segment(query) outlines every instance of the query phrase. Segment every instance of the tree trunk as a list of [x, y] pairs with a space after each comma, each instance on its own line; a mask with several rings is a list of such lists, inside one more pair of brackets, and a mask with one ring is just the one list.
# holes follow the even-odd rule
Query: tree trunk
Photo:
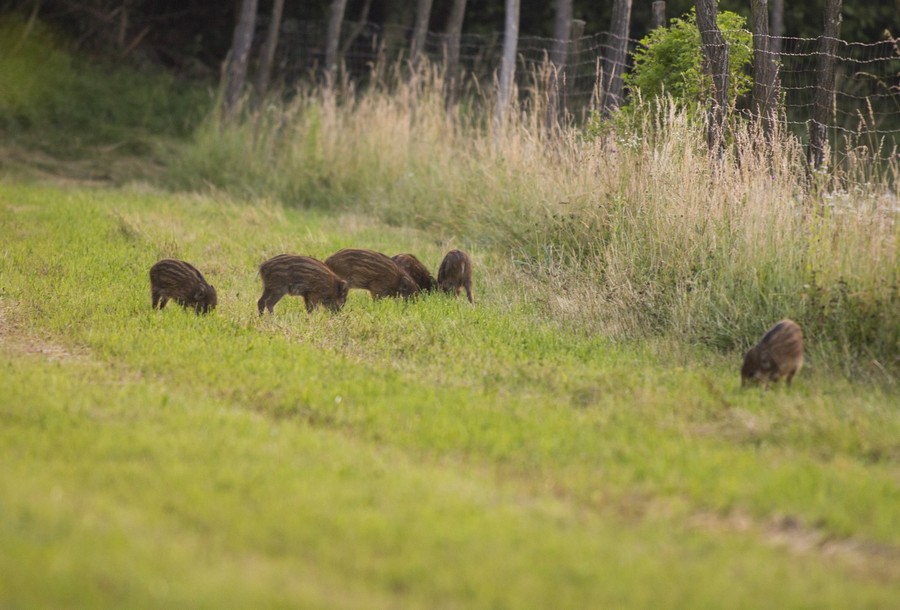
[[550, 59], [553, 64], [559, 69], [564, 69], [566, 63], [571, 31], [571, 25], [573, 14], [573, 0], [555, 0], [555, 9], [554, 36]]
[[497, 105], [495, 111], [495, 127], [499, 130], [505, 123], [506, 114], [514, 86], [515, 65], [517, 49], [520, 8], [520, 0], [506, 0], [506, 9], [503, 50], [500, 73], [499, 91]]
[[564, 89], [559, 85], [566, 82], [565, 74], [570, 41], [573, 11], [572, 0], [555, 0], [555, 15], [554, 38], [550, 58], [547, 107], [547, 130], [553, 130], [558, 126], [559, 116], [565, 112], [566, 105], [563, 94]]
[[704, 71], [711, 78], [712, 90], [708, 111], [708, 143], [711, 151], [720, 157], [724, 154], [724, 133], [726, 113], [728, 104], [728, 51], [726, 42], [717, 24], [717, 11], [716, 0], [696, 0], [696, 11], [697, 23], [701, 38], [704, 58]]
[[776, 65], [769, 50], [768, 18], [767, 0], [751, 0], [751, 27], [753, 38], [753, 102], [752, 107], [753, 119], [759, 121], [766, 136], [770, 135], [774, 122], [774, 116], [777, 111], [777, 100]]
[[825, 7], [825, 19], [823, 36], [819, 40], [819, 53], [817, 63], [817, 83], [813, 107], [813, 113], [810, 130], [809, 146], [807, 156], [809, 161], [815, 168], [819, 168], [824, 161], [825, 149], [827, 141], [827, 124], [833, 113], [833, 94], [835, 79], [835, 58], [840, 31], [842, 0], [826, 0]]
[[333, 82], [339, 60], [338, 55], [341, 27], [346, 7], [347, 0], [332, 0], [329, 14], [329, 18], [326, 35], [326, 50], [324, 71], [326, 83], [330, 85]]
[[249, 53], [252, 43], [257, 11], [257, 0], [243, 0], [237, 23], [235, 27], [231, 49], [229, 53], [226, 74], [223, 103], [223, 115], [226, 120], [231, 118], [237, 109], [246, 78]]
[[262, 101], [268, 90], [272, 66], [277, 46], [283, 11], [284, 4], [284, 0], [274, 0], [270, 21], [268, 27], [266, 39], [260, 54], [260, 58], [255, 81], [255, 104], [257, 105]]
[[466, 6], [466, 0], [453, 0], [451, 10], [446, 29], [446, 40], [445, 91], [445, 102], [449, 108], [455, 101], [458, 86], [459, 74], [460, 41]]
[[413, 67], [417, 66], [421, 55], [424, 53], [429, 21], [432, 7], [432, 0], [417, 0], [416, 14], [410, 57], [410, 62]]
[[651, 30], [661, 27], [666, 27], [666, 20], [665, 16], [666, 10], [666, 4], [665, 0], [654, 0], [652, 3]]
[[769, 50], [772, 55], [773, 59], [777, 60], [781, 54], [782, 48], [782, 38], [784, 34], [784, 0], [772, 0], [771, 5], [771, 38], [769, 44]]
[[604, 113], [608, 114], [620, 106], [623, 100], [622, 93], [623, 86], [622, 79], [622, 73], [625, 65], [631, 12], [632, 6], [632, 0], [614, 0], [610, 27], [611, 47], [604, 61], [604, 68], [605, 82], [602, 108]]
[[371, 8], [372, 0], [365, 0], [360, 12], [360, 14], [355, 26], [345, 38], [343, 45], [340, 46], [339, 51], [339, 56], [344, 56], [348, 51], [358, 36], [366, 27], [368, 20], [369, 13]]
[[[571, 27], [569, 57], [573, 58], [573, 62], [577, 62], [582, 57], [581, 52], [581, 39], [583, 39], [586, 22], [580, 19], [573, 19]], [[575, 90], [575, 70], [569, 70], [568, 77], [564, 86], [564, 94], [565, 98], [570, 99], [574, 96]], [[589, 61], [593, 62], [593, 55], [591, 55]]]

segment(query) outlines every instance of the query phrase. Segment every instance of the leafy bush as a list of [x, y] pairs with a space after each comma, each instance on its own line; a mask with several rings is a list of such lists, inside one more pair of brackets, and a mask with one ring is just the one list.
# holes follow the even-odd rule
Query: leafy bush
[[[706, 100], [710, 93], [712, 83], [703, 70], [703, 58], [700, 33], [696, 23], [696, 15], [693, 9], [682, 18], [674, 18], [669, 28], [657, 28], [642, 39], [633, 54], [634, 68], [622, 78], [631, 91], [633, 97], [638, 93], [645, 99], [651, 99], [665, 93], [671, 95], [675, 101], [688, 107]], [[729, 75], [729, 100], [733, 105], [738, 96], [748, 93], [752, 85], [752, 78], [749, 73], [752, 57], [752, 34], [745, 29], [745, 18], [732, 12], [719, 12], [717, 23], [728, 45]]]

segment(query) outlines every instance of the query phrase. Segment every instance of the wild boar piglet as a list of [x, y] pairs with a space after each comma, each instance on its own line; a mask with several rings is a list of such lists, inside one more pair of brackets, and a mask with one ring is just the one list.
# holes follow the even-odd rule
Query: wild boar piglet
[[440, 289], [457, 297], [461, 289], [465, 289], [466, 294], [470, 303], [474, 304], [474, 296], [472, 284], [472, 268], [470, 260], [466, 253], [458, 249], [454, 249], [447, 253], [442, 262], [438, 271], [437, 284]]
[[260, 267], [260, 276], [263, 282], [263, 293], [257, 303], [260, 316], [267, 308], [270, 313], [274, 313], [274, 306], [286, 295], [303, 297], [308, 312], [313, 311], [319, 304], [332, 311], [338, 311], [344, 306], [349, 289], [348, 283], [333, 272], [322, 262], [312, 257], [288, 254], [280, 254], [262, 263]]
[[802, 331], [797, 323], [789, 319], [783, 319], [769, 329], [760, 341], [746, 353], [741, 371], [742, 386], [759, 381], [766, 388], [769, 382], [776, 382], [783, 377], [789, 387], [793, 377], [802, 367], [804, 359], [804, 343]]
[[411, 297], [417, 290], [416, 282], [389, 257], [381, 253], [365, 249], [342, 249], [325, 260], [325, 264], [336, 274], [348, 282], [349, 287], [368, 290], [374, 299], [386, 297]]
[[198, 314], [212, 311], [217, 305], [217, 296], [215, 288], [207, 282], [198, 269], [185, 261], [174, 259], [163, 259], [154, 264], [150, 270], [151, 296], [152, 308], [157, 309], [163, 309], [169, 300], [173, 300], [185, 308], [192, 307]]
[[420, 260], [412, 254], [406, 253], [401, 253], [392, 257], [393, 261], [414, 280], [417, 286], [417, 291], [429, 292], [435, 289], [436, 283], [434, 277]]

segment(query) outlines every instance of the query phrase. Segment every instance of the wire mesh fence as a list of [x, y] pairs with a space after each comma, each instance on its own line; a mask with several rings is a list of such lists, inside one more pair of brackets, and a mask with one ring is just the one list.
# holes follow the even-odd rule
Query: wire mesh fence
[[[826, 126], [833, 147], [840, 148], [844, 140], [852, 139], [854, 146], [866, 145], [880, 158], [896, 157], [900, 143], [900, 40], [887, 38], [881, 41], [862, 43], [837, 40], [833, 110]], [[820, 38], [770, 37], [768, 48], [779, 48], [772, 55], [778, 68], [780, 120], [802, 139], [807, 139], [811, 125], [813, 100], [817, 87], [817, 62], [820, 52]], [[560, 107], [576, 120], [583, 120], [598, 107], [598, 93], [602, 91], [604, 65], [607, 70], [615, 41], [610, 33], [574, 36], [564, 47], [565, 67], [562, 72]], [[352, 81], [363, 85], [370, 78], [376, 65], [407, 59], [413, 32], [407, 27], [347, 21], [343, 23], [340, 57], [343, 74]], [[284, 24], [278, 50], [278, 78], [287, 86], [315, 76], [324, 65], [326, 27], [322, 21], [291, 21]], [[503, 36], [499, 32], [487, 35], [462, 34], [459, 46], [460, 83], [478, 83], [479, 91], [488, 91], [500, 64]], [[524, 101], [536, 94], [535, 76], [546, 66], [557, 42], [551, 38], [520, 36], [518, 41], [516, 79], [520, 97]], [[423, 52], [434, 65], [442, 66], [447, 58], [448, 40], [445, 34], [428, 32]], [[751, 105], [748, 100], [738, 100], [738, 110], [748, 115]], [[636, 47], [638, 41], [628, 40], [629, 52]], [[623, 71], [631, 69], [630, 60], [626, 59]]]

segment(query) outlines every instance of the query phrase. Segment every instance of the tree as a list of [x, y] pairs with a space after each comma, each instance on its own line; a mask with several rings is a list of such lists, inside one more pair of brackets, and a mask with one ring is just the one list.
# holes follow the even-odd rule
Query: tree
[[432, 0], [417, 0], [416, 14], [410, 56], [410, 62], [414, 68], [419, 62], [419, 57], [424, 51], [432, 5]]
[[666, 4], [665, 0], [654, 0], [652, 3], [652, 9], [650, 29], [655, 29], [661, 27], [665, 27], [666, 21], [665, 22]]
[[507, 109], [509, 105], [514, 83], [515, 63], [517, 49], [520, 8], [520, 0], [506, 0], [506, 11], [503, 50], [500, 73], [499, 92], [495, 116], [495, 125], [498, 129], [504, 124]]
[[771, 36], [769, 43], [769, 51], [774, 58], [778, 58], [782, 50], [782, 38], [784, 34], [784, 0], [772, 0], [771, 5], [771, 26], [770, 30]]
[[696, 17], [702, 43], [704, 72], [710, 77], [712, 85], [712, 94], [708, 102], [708, 141], [710, 149], [720, 156], [724, 153], [724, 134], [725, 120], [728, 103], [728, 46], [717, 24], [717, 11], [716, 0], [696, 0]]
[[827, 139], [827, 124], [833, 112], [833, 93], [835, 81], [835, 61], [838, 38], [840, 36], [841, 12], [842, 4], [841, 0], [825, 0], [825, 18], [823, 35], [819, 39], [819, 53], [817, 63], [817, 84], [814, 99], [808, 151], [807, 156], [808, 160], [815, 168], [819, 168], [824, 161], [825, 146]]
[[360, 10], [360, 14], [354, 27], [346, 37], [338, 52], [340, 57], [344, 57], [358, 36], [365, 29], [369, 17], [369, 13], [371, 8], [372, 0], [364, 0], [363, 6]]
[[555, 0], [555, 14], [554, 37], [550, 57], [550, 70], [548, 88], [547, 127], [551, 129], [558, 125], [559, 114], [565, 109], [565, 103], [562, 99], [563, 90], [560, 85], [560, 81], [565, 82], [565, 74], [570, 41], [573, 12], [573, 0]]
[[753, 99], [752, 110], [754, 119], [760, 122], [764, 131], [767, 135], [771, 133], [777, 101], [777, 85], [776, 81], [777, 67], [769, 49], [768, 19], [767, 0], [751, 0], [751, 29], [753, 36]]
[[604, 68], [605, 84], [603, 94], [603, 111], [607, 114], [621, 105], [623, 84], [622, 79], [622, 74], [625, 64], [627, 49], [632, 0], [614, 0], [610, 27], [611, 43], [611, 48], [604, 59]]
[[283, 11], [284, 4], [284, 0], [274, 0], [271, 16], [268, 26], [266, 39], [260, 54], [260, 60], [257, 69], [255, 84], [255, 103], [259, 104], [265, 95], [268, 89], [272, 66], [277, 46]]
[[466, 0], [454, 0], [452, 5], [445, 32], [446, 38], [445, 93], [445, 101], [448, 106], [452, 105], [455, 100], [459, 76], [460, 41], [466, 6]]
[[223, 114], [226, 120], [232, 117], [238, 106], [241, 94], [245, 83], [249, 53], [252, 43], [257, 11], [257, 0], [243, 0], [238, 20], [235, 27], [231, 49], [228, 56], [224, 87]]
[[559, 69], [564, 69], [566, 64], [571, 31], [571, 24], [573, 16], [573, 0], [555, 0], [554, 36], [550, 60]]
[[326, 81], [330, 85], [333, 81], [337, 66], [341, 26], [346, 8], [347, 0], [332, 0], [330, 8], [326, 36], [326, 51], [324, 72]]

